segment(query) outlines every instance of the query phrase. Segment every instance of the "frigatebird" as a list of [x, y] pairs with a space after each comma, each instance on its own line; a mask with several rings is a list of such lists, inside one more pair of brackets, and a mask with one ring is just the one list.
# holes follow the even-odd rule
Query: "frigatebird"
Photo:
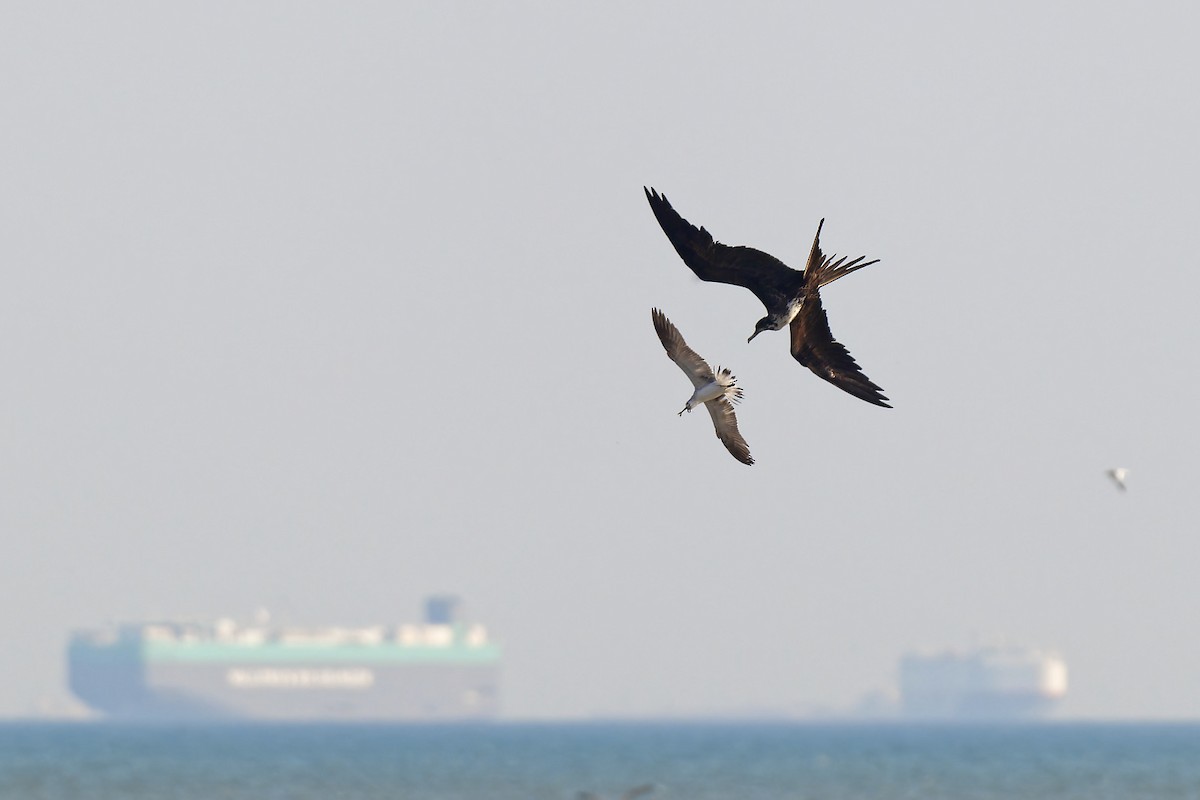
[[750, 466], [754, 463], [747, 446], [738, 429], [733, 404], [740, 401], [743, 395], [742, 389], [736, 385], [736, 379], [729, 370], [718, 367], [714, 373], [706, 361], [688, 346], [678, 330], [661, 311], [655, 308], [652, 312], [652, 320], [656, 331], [670, 359], [675, 362], [688, 377], [696, 389], [678, 416], [703, 403], [711, 416], [716, 435], [735, 459]]
[[824, 220], [820, 220], [805, 270], [797, 271], [765, 252], [746, 246], [728, 246], [716, 241], [704, 227], [697, 228], [676, 212], [665, 196], [650, 188], [644, 188], [647, 199], [662, 229], [686, 265], [702, 280], [741, 286], [750, 290], [765, 306], [768, 314], [758, 321], [748, 342], [765, 330], [779, 330], [790, 324], [792, 356], [818, 376], [852, 395], [876, 405], [891, 408], [880, 387], [867, 378], [847, 349], [833, 338], [819, 293], [821, 287], [848, 274], [879, 261], [823, 255], [819, 239]]

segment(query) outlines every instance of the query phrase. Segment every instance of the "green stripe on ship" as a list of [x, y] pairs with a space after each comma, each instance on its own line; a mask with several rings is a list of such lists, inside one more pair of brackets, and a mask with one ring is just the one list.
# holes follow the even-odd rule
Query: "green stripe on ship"
[[396, 645], [337, 646], [291, 645], [273, 643], [246, 645], [207, 643], [184, 644], [164, 642], [148, 642], [142, 644], [142, 656], [145, 661], [158, 662], [302, 662], [415, 663], [483, 664], [498, 661], [500, 654], [497, 646], [457, 647], [420, 647]]

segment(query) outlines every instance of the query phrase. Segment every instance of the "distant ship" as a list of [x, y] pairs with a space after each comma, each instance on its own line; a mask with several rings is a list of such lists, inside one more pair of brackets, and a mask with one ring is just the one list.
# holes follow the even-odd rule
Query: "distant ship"
[[459, 622], [457, 598], [441, 596], [427, 599], [425, 623], [393, 626], [303, 628], [240, 624], [226, 618], [209, 623], [163, 621], [121, 625], [73, 633], [67, 650], [70, 691], [93, 709], [113, 718], [141, 720], [197, 720], [201, 719], [419, 721], [480, 720], [494, 717], [498, 711], [500, 650], [481, 625]]
[[1011, 720], [1034, 719], [1049, 714], [1065, 694], [1067, 687], [1067, 670], [1065, 662], [1055, 654], [1021, 646], [987, 646], [960, 652], [951, 651], [932, 654], [907, 654], [900, 661], [900, 711], [907, 718], [952, 720]]

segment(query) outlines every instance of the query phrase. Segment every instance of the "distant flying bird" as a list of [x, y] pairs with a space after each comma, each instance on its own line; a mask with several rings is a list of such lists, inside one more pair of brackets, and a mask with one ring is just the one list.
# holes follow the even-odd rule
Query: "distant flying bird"
[[[654, 784], [644, 784], [632, 788], [628, 790], [621, 795], [620, 800], [631, 800], [653, 792], [656, 788]], [[599, 796], [592, 792], [584, 791], [579, 791], [576, 796], [578, 800], [600, 800]]]
[[652, 309], [652, 320], [656, 331], [670, 359], [676, 363], [696, 388], [679, 415], [701, 404], [705, 406], [711, 416], [717, 436], [736, 460], [751, 466], [754, 462], [748, 447], [738, 430], [733, 404], [741, 400], [743, 393], [741, 388], [736, 386], [736, 379], [728, 369], [718, 368], [715, 373], [704, 360], [687, 345], [679, 331], [659, 309]]
[[1123, 468], [1114, 468], [1107, 470], [1106, 473], [1115, 483], [1121, 491], [1125, 491], [1127, 487], [1125, 482], [1130, 470]]
[[662, 229], [686, 265], [702, 280], [741, 286], [750, 290], [765, 306], [767, 315], [758, 321], [748, 342], [765, 330], [779, 330], [790, 324], [792, 356], [815, 374], [845, 391], [870, 403], [890, 408], [881, 388], [868, 379], [846, 348], [833, 338], [819, 294], [820, 287], [861, 268], [877, 263], [878, 259], [863, 262], [865, 255], [848, 261], [846, 257], [824, 256], [818, 241], [824, 220], [820, 221], [805, 270], [799, 271], [790, 268], [769, 254], [747, 246], [727, 246], [715, 241], [706, 229], [693, 226], [675, 211], [665, 196], [644, 187], [647, 199]]

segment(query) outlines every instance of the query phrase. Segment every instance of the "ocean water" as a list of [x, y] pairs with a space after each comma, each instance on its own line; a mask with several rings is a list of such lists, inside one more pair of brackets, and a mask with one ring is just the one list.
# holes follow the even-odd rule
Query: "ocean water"
[[783, 798], [822, 800], [904, 798], [1138, 800], [1200, 798], [1200, 725], [1067, 725], [985, 727], [749, 724], [501, 724], [482, 726], [138, 726], [103, 724], [12, 724], [0, 725], [0, 798], [116, 800], [171, 798], [181, 800], [384, 798], [399, 800], [455, 800], [463, 798], [574, 800], [581, 790], [612, 799], [636, 784], [655, 783], [650, 799]]

